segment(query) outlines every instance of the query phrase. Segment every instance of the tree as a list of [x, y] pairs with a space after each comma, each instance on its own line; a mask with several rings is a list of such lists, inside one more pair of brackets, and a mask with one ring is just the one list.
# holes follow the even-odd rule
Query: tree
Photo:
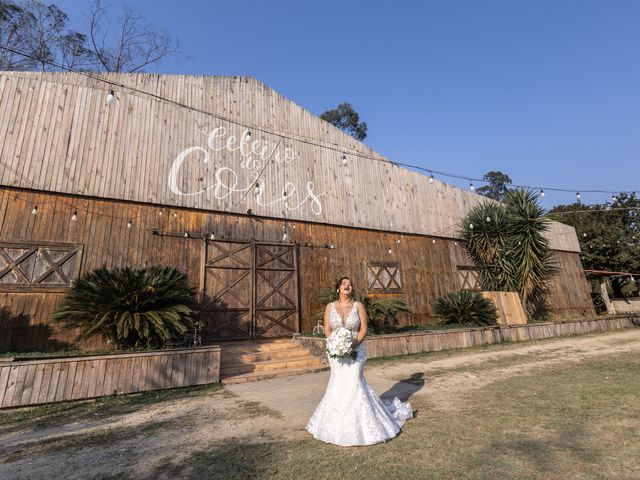
[[549, 227], [550, 220], [546, 218], [535, 194], [529, 190], [507, 190], [503, 204], [486, 201], [472, 209], [461, 222], [461, 234], [468, 253], [477, 269], [482, 287], [487, 290], [510, 291], [518, 292], [524, 307], [534, 318], [544, 317], [546, 309], [545, 297], [548, 280], [557, 273], [557, 269], [553, 264], [549, 244], [543, 234]]
[[41, 0], [6, 1], [0, 0], [0, 45], [13, 51], [0, 49], [0, 70], [28, 70], [55, 71], [68, 69], [79, 70], [121, 72], [131, 72], [138, 71], [169, 56], [177, 53], [178, 44], [167, 31], [144, 23], [143, 15], [125, 5], [114, 29], [107, 10], [100, 0], [96, 0], [89, 10], [89, 35], [67, 28], [68, 15], [52, 3], [48, 5]]
[[[582, 263], [585, 269], [636, 273], [640, 271], [640, 223], [639, 218], [640, 202], [635, 193], [621, 193], [615, 196], [615, 200], [601, 204], [585, 205], [578, 203], [557, 206], [550, 210], [548, 217], [574, 227], [580, 243]], [[618, 297], [622, 296], [622, 288], [630, 281], [630, 277], [624, 276], [618, 276], [611, 279], [611, 283], [614, 295]]]
[[[0, 50], [0, 68], [7, 70], [58, 70], [52, 64], [62, 65], [68, 68], [75, 68], [86, 69], [93, 65], [94, 57], [90, 49], [85, 46], [86, 38], [83, 34], [65, 28], [69, 17], [55, 5], [47, 5], [39, 0], [30, 0], [19, 3], [15, 2], [0, 2], [0, 44], [14, 51]], [[14, 52], [22, 52], [28, 56], [21, 55]]]
[[326, 111], [320, 115], [320, 118], [328, 122], [351, 136], [357, 140], [362, 141], [367, 137], [367, 124], [364, 122], [359, 122], [359, 115], [353, 108], [351, 104], [347, 103], [341, 103], [335, 109]]
[[101, 0], [95, 0], [89, 12], [89, 35], [100, 69], [111, 72], [135, 72], [168, 56], [176, 54], [178, 50], [178, 42], [165, 29], [161, 29], [149, 24], [143, 24], [144, 19], [140, 12], [125, 5], [115, 28], [116, 34], [110, 36], [111, 22], [107, 14], [107, 8], [103, 6]]
[[498, 201], [504, 201], [506, 194], [508, 190], [507, 185], [512, 183], [511, 177], [499, 171], [491, 171], [483, 175], [483, 180], [488, 182], [488, 184], [477, 189], [476, 192], [479, 194]]

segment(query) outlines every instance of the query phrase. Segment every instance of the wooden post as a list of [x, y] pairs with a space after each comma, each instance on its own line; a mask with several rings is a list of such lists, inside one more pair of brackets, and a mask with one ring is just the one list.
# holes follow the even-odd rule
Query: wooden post
[[608, 295], [607, 286], [606, 282], [602, 282], [602, 278], [600, 278], [599, 281], [600, 285], [600, 289], [603, 300], [606, 306], [607, 312], [610, 316], [615, 314], [615, 310], [612, 304]]

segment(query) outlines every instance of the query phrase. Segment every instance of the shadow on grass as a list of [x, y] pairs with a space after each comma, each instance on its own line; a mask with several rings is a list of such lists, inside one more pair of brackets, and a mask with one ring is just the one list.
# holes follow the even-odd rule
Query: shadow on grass
[[208, 447], [207, 451], [198, 452], [177, 462], [174, 461], [175, 457], [166, 457], [146, 478], [152, 479], [165, 478], [169, 479], [176, 478], [237, 479], [268, 479], [277, 474], [277, 444], [269, 443], [253, 443], [236, 440], [214, 443]]
[[601, 459], [601, 453], [595, 450], [590, 444], [590, 436], [581, 425], [571, 425], [564, 428], [559, 432], [548, 432], [542, 438], [527, 434], [521, 434], [492, 442], [490, 446], [485, 450], [484, 455], [511, 460], [520, 459], [533, 466], [533, 470], [540, 472], [557, 472], [560, 465], [566, 465], [571, 462], [584, 465], [589, 464], [597, 465]]
[[[415, 372], [408, 377], [402, 379], [379, 396], [386, 400], [393, 400], [396, 396], [403, 402], [408, 401], [413, 395], [424, 387], [425, 381], [425, 376], [424, 372]], [[417, 411], [414, 411], [414, 416], [416, 416]]]

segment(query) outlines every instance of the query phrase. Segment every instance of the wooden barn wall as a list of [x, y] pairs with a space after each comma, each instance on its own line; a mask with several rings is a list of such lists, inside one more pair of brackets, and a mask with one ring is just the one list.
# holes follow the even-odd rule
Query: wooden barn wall
[[576, 318], [582, 318], [596, 315], [590, 293], [591, 289], [587, 280], [578, 254], [571, 252], [565, 252], [555, 251], [552, 259], [560, 272], [550, 281], [547, 298], [553, 318], [571, 319]]
[[[152, 235], [149, 229], [156, 228], [164, 232], [216, 233], [219, 238], [252, 238], [265, 241], [279, 241], [282, 236], [282, 222], [254, 217], [205, 212], [182, 209], [160, 209], [155, 206], [98, 199], [76, 198], [70, 196], [2, 188], [0, 192], [0, 241], [39, 241], [79, 243], [83, 245], [81, 273], [100, 267], [143, 266], [158, 264], [172, 265], [189, 274], [195, 286], [199, 284], [202, 239]], [[302, 331], [310, 331], [317, 322], [312, 313], [321, 306], [316, 297], [319, 288], [331, 286], [337, 276], [350, 275], [357, 290], [364, 292], [366, 285], [366, 262], [399, 262], [405, 295], [414, 312], [413, 316], [402, 318], [402, 324], [433, 322], [432, 307], [437, 296], [461, 289], [457, 266], [470, 264], [461, 242], [423, 236], [381, 232], [300, 222], [288, 222], [291, 240], [301, 244], [299, 251], [299, 271]], [[5, 293], [0, 293], [0, 350], [68, 347], [72, 336], [49, 324], [47, 318], [63, 293]], [[552, 287], [552, 306], [556, 315], [592, 313], [588, 287], [577, 254], [558, 251], [557, 256], [563, 269]], [[88, 349], [103, 346], [99, 341], [83, 346]], [[38, 205], [38, 214], [30, 214], [34, 205]], [[70, 218], [77, 211], [77, 222]], [[133, 226], [129, 229], [126, 225], [130, 219]], [[334, 245], [333, 250], [322, 245]]]
[[[484, 197], [427, 177], [396, 165], [253, 78], [187, 76], [144, 74], [105, 74], [101, 76], [115, 86], [79, 75], [67, 73], [1, 72], [0, 83], [0, 184], [9, 186], [232, 213], [244, 213], [249, 209], [259, 216], [281, 218], [284, 210], [291, 219], [327, 224], [454, 238], [459, 220]], [[547, 235], [553, 249], [578, 252], [579, 245], [573, 228], [556, 222]], [[181, 154], [195, 148], [186, 157], [171, 188], [168, 175]], [[253, 143], [238, 148], [245, 131], [251, 131], [256, 152], [248, 152]], [[105, 101], [109, 88], [114, 88], [118, 101], [108, 106]], [[134, 89], [148, 92], [193, 108], [189, 108], [146, 95]], [[259, 173], [261, 194], [254, 194], [253, 181]], [[276, 153], [266, 159], [261, 156], [263, 146]], [[225, 141], [232, 135], [238, 141], [227, 149]], [[342, 151], [350, 152], [343, 166]]]

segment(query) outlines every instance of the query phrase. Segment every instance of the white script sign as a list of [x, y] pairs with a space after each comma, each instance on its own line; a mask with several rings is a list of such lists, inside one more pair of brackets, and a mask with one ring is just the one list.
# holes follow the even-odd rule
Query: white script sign
[[[264, 183], [258, 179], [271, 161], [281, 165], [297, 161], [301, 157], [291, 148], [282, 148], [279, 143], [256, 140], [252, 140], [248, 130], [244, 131], [240, 140], [234, 135], [230, 135], [225, 127], [217, 127], [209, 131], [206, 127], [198, 130], [206, 137], [206, 147], [196, 145], [186, 148], [175, 157], [169, 173], [168, 184], [172, 193], [182, 196], [200, 195], [208, 190], [212, 190], [216, 199], [221, 200], [235, 193], [243, 193], [253, 188], [256, 192], [256, 201], [259, 206], [267, 206], [282, 202], [283, 207], [291, 211], [299, 209], [308, 202], [312, 213], [319, 216], [322, 212], [322, 204], [319, 198], [327, 193], [315, 193], [315, 184], [311, 181], [307, 181], [303, 189], [291, 182], [286, 182], [277, 192], [266, 192]], [[209, 184], [197, 191], [184, 193], [178, 186], [178, 177], [185, 161], [196, 161], [205, 164], [214, 159], [215, 153], [224, 151], [241, 158], [240, 169], [237, 171], [227, 166], [220, 166], [214, 170], [213, 179], [208, 179]]]

